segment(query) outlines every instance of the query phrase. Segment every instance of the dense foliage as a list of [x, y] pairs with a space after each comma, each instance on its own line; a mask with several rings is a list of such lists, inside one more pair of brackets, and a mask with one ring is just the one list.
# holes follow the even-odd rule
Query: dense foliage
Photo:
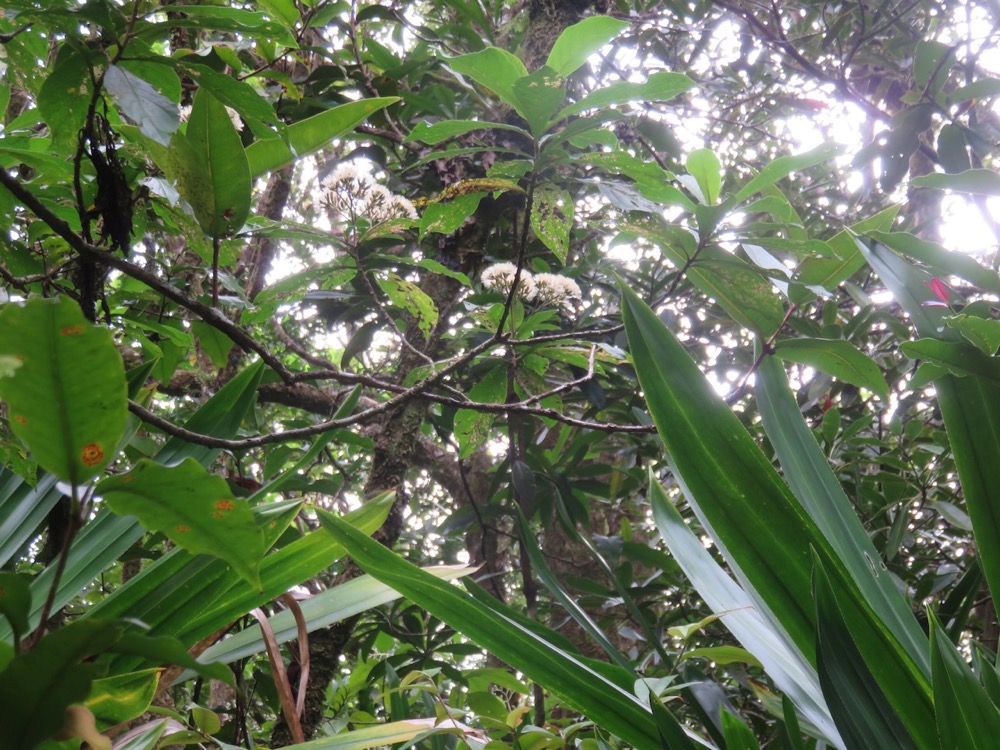
[[0, 748], [307, 747], [547, 748], [989, 748], [1000, 733], [997, 617], [991, 592], [1000, 588], [1000, 349], [996, 145], [1000, 132], [1000, 6], [982, 0], [859, 2], [460, 0], [375, 4], [321, 0], [6, 0], [0, 22], [3, 67], [0, 208]]

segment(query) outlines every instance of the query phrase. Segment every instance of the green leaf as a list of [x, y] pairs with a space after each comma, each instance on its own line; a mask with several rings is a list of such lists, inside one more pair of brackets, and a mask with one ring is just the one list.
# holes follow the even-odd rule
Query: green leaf
[[[802, 415], [781, 364], [774, 357], [765, 357], [758, 368], [755, 387], [755, 394], [763, 425], [784, 472], [784, 476], [796, 497], [830, 543], [864, 598], [876, 613], [878, 618], [906, 654], [914, 659], [924, 674], [929, 674], [926, 637], [892, 577], [880, 573], [879, 555], [854, 509]], [[884, 653], [891, 653], [891, 646], [883, 645]]]
[[585, 63], [588, 58], [629, 26], [627, 22], [604, 16], [591, 16], [563, 30], [555, 42], [547, 58], [546, 65], [554, 70], [559, 75], [565, 77], [573, 73]]
[[845, 340], [800, 338], [781, 341], [775, 345], [775, 354], [781, 359], [815, 368], [843, 381], [871, 391], [880, 397], [884, 402], [888, 402], [889, 390], [881, 371], [877, 364], [851, 344]]
[[921, 40], [916, 46], [913, 69], [915, 86], [922, 91], [926, 89], [928, 94], [933, 98], [947, 79], [950, 69], [947, 60], [955, 53], [955, 48], [942, 42], [931, 40]]
[[566, 264], [573, 221], [574, 206], [572, 198], [568, 191], [548, 186], [542, 186], [534, 192], [531, 210], [531, 225], [537, 236], [556, 256], [562, 264]]
[[928, 338], [904, 342], [900, 346], [900, 351], [909, 358], [927, 361], [945, 368], [953, 375], [960, 377], [968, 375], [976, 375], [993, 386], [1000, 386], [1000, 360], [984, 354], [981, 350], [963, 341], [944, 341]]
[[450, 234], [456, 231], [476, 210], [486, 192], [478, 192], [465, 195], [461, 195], [449, 201], [429, 204], [424, 211], [420, 223], [420, 232], [421, 238], [430, 233]]
[[913, 178], [910, 182], [910, 186], [952, 190], [958, 192], [994, 196], [1000, 196], [1000, 174], [989, 169], [969, 169], [956, 174], [934, 173]]
[[169, 145], [172, 135], [177, 131], [180, 121], [178, 105], [156, 90], [151, 84], [123, 68], [112, 64], [107, 67], [104, 77], [104, 88], [125, 116], [137, 124], [143, 135], [165, 146]]
[[[454, 433], [459, 445], [461, 458], [469, 458], [486, 439], [494, 420], [494, 414], [470, 409], [458, 409], [454, 421]], [[508, 384], [506, 366], [501, 364], [492, 368], [481, 377], [469, 392], [469, 399], [479, 403], [502, 403], [506, 399]]]
[[938, 133], [937, 146], [937, 151], [942, 165], [947, 173], [958, 173], [972, 169], [967, 146], [967, 140], [963, 129], [957, 125], [946, 123]]
[[995, 747], [996, 738], [1000, 735], [1000, 713], [964, 659], [949, 639], [932, 612], [931, 617], [931, 645], [935, 704], [938, 730], [941, 740], [941, 750], [986, 750]]
[[168, 468], [149, 460], [140, 460], [129, 473], [108, 478], [99, 484], [96, 490], [114, 512], [123, 515], [135, 515], [147, 529], [164, 533], [179, 546], [193, 554], [206, 554], [222, 558], [239, 574], [260, 589], [259, 564], [264, 552], [263, 537], [245, 500], [234, 499], [223, 477], [209, 473], [193, 459], [188, 459], [179, 465]]
[[78, 144], [79, 132], [86, 120], [93, 89], [88, 58], [77, 50], [64, 45], [58, 56], [55, 69], [45, 78], [38, 95], [38, 110], [50, 129], [53, 147], [75, 149]]
[[177, 638], [166, 636], [155, 637], [133, 630], [125, 632], [112, 650], [118, 654], [124, 654], [141, 657], [144, 662], [158, 665], [167, 664], [190, 668], [206, 677], [218, 680], [231, 686], [235, 686], [235, 679], [231, 671], [218, 664], [203, 664], [193, 658]]
[[805, 611], [813, 594], [808, 565], [814, 551], [851, 596], [850, 621], [868, 659], [884, 661], [879, 666], [886, 678], [881, 687], [894, 690], [893, 704], [925, 745], [933, 731], [926, 722], [932, 714], [928, 680], [914, 661], [918, 656], [906, 653], [850, 583], [849, 573], [830, 541], [782, 481], [734, 413], [721, 400], [674, 336], [628, 287], [623, 287], [623, 313], [634, 365], [651, 415], [669, 454], [673, 473], [699, 518], [738, 578], [760, 607], [770, 611], [791, 637], [796, 647], [812, 661], [815, 651], [815, 612]]
[[946, 324], [951, 328], [957, 330], [968, 340], [988, 355], [995, 355], [1000, 347], [1000, 321], [962, 313], [945, 319]]
[[537, 139], [543, 135], [551, 117], [566, 99], [566, 91], [563, 87], [563, 79], [548, 67], [543, 67], [533, 73], [514, 82], [511, 88], [519, 103], [519, 111], [528, 122], [531, 131]]
[[244, 118], [266, 124], [283, 128], [283, 124], [276, 114], [271, 104], [261, 97], [254, 88], [247, 83], [224, 73], [219, 73], [208, 66], [186, 60], [176, 62], [183, 72], [214, 96], [220, 103], [233, 109]]
[[1000, 79], [996, 78], [982, 78], [947, 94], [948, 102], [957, 103], [977, 99], [985, 99], [1000, 96]]
[[576, 103], [568, 106], [559, 113], [555, 119], [562, 120], [590, 109], [604, 109], [612, 105], [631, 101], [642, 102], [668, 101], [694, 87], [696, 83], [685, 74], [670, 72], [658, 72], [650, 75], [645, 83], [619, 82], [592, 92]]
[[[376, 747], [397, 746], [400, 742], [404, 748], [414, 741], [424, 737], [432, 737], [443, 734], [455, 734], [460, 736], [476, 731], [452, 719], [440, 720], [434, 717], [428, 718], [413, 718], [378, 724], [342, 732], [338, 734], [313, 740], [306, 743], [288, 746], [287, 750], [363, 750]], [[427, 746], [433, 746], [430, 741]]]
[[793, 702], [800, 713], [818, 729], [819, 733], [838, 745], [839, 736], [823, 697], [817, 676], [807, 657], [796, 647], [785, 631], [770, 618], [765, 619], [765, 613], [713, 558], [699, 538], [688, 527], [660, 484], [651, 475], [649, 484], [651, 504], [656, 525], [673, 557], [704, 601], [743, 646], [758, 659], [773, 682]]
[[683, 653], [685, 658], [703, 658], [720, 665], [735, 664], [745, 664], [762, 668], [762, 664], [754, 655], [744, 648], [732, 646], [717, 646], [692, 649]]
[[155, 694], [161, 671], [158, 667], [119, 675], [96, 680], [92, 684], [90, 693], [84, 704], [93, 714], [100, 729], [105, 729], [140, 716], [148, 709]]
[[[368, 575], [364, 575], [332, 587], [299, 603], [308, 633], [324, 628], [375, 607], [395, 601], [400, 597], [399, 593]], [[225, 664], [263, 652], [266, 646], [258, 624], [254, 624], [206, 650], [199, 658], [199, 662]], [[298, 635], [298, 626], [291, 610], [282, 610], [268, 619], [276, 641], [280, 644], [296, 639]], [[447, 581], [455, 580], [475, 572], [476, 568], [451, 565], [423, 568], [430, 574]]]
[[694, 177], [700, 190], [700, 196], [701, 202], [707, 205], [715, 205], [719, 198], [722, 182], [721, 172], [722, 168], [717, 156], [709, 149], [698, 149], [688, 155], [685, 165], [688, 174]]
[[906, 232], [892, 232], [870, 231], [865, 234], [897, 252], [911, 257], [927, 265], [936, 275], [944, 277], [955, 275], [965, 279], [993, 293], [1000, 293], [1000, 277], [997, 272], [980, 264], [976, 259], [960, 252], [949, 251], [937, 243], [924, 240]]
[[[876, 747], [882, 750], [915, 750], [919, 747], [909, 733], [905, 723], [889, 702], [870, 672], [868, 664], [852, 639], [850, 622], [840, 608], [833, 588], [821, 562], [814, 560], [814, 579], [817, 614], [817, 645], [818, 671], [823, 690], [847, 750], [869, 750]], [[925, 744], [923, 750], [931, 750], [934, 746]]]
[[412, 130], [406, 138], [406, 142], [418, 141], [433, 145], [454, 137], [479, 130], [485, 130], [500, 129], [514, 131], [522, 134], [526, 137], [531, 137], [526, 131], [519, 127], [503, 123], [469, 120], [446, 120], [431, 124], [424, 122], [418, 123]]
[[47, 635], [33, 649], [15, 657], [0, 674], [0, 705], [4, 706], [0, 718], [0, 735], [4, 750], [33, 750], [38, 743], [51, 737], [62, 727], [65, 709], [70, 705], [86, 700], [98, 668], [96, 664], [84, 662], [89, 657], [101, 653], [114, 644], [121, 634], [121, 626], [116, 623], [94, 620], [73, 622]]
[[827, 161], [835, 157], [842, 151], [842, 147], [837, 144], [829, 143], [817, 147], [803, 154], [781, 156], [769, 163], [727, 202], [733, 205], [737, 205], [756, 193], [772, 185], [793, 172], [802, 170]]
[[725, 311], [740, 324], [766, 338], [774, 334], [781, 326], [785, 314], [782, 300], [773, 293], [768, 278], [741, 260], [713, 245], [703, 248], [698, 261], [688, 269], [688, 276], [701, 291], [716, 299]]
[[438, 319], [438, 309], [432, 298], [415, 283], [405, 280], [391, 272], [386, 279], [378, 279], [378, 284], [390, 299], [393, 305], [407, 311], [416, 321], [418, 327], [428, 341]]
[[288, 143], [279, 137], [258, 140], [245, 150], [251, 176], [255, 178], [269, 171], [278, 169], [322, 148], [332, 140], [342, 136], [376, 112], [398, 101], [399, 97], [382, 97], [356, 101], [341, 105], [288, 126], [286, 132]]
[[39, 465], [64, 480], [78, 486], [98, 474], [114, 459], [127, 424], [127, 393], [122, 360], [109, 329], [88, 322], [76, 302], [66, 297], [32, 299], [22, 304], [10, 303], [0, 306], [0, 355], [16, 357], [21, 363], [12, 376], [0, 378], [0, 396], [8, 405], [10, 427], [28, 446]]
[[453, 586], [424, 572], [331, 514], [319, 511], [324, 526], [366, 572], [387, 584], [531, 679], [541, 684], [602, 727], [641, 750], [660, 750], [659, 736], [648, 708], [616, 684], [519, 624], [463, 593]]
[[31, 594], [28, 582], [24, 577], [12, 572], [0, 571], [0, 612], [8, 621], [17, 638], [21, 638], [29, 629], [28, 615], [31, 603]]
[[496, 94], [506, 103], [519, 110], [519, 103], [513, 89], [513, 83], [529, 74], [521, 59], [503, 49], [496, 47], [487, 47], [481, 51], [452, 58], [447, 61], [448, 66], [456, 72], [471, 79]]
[[721, 717], [727, 750], [760, 750], [760, 747], [752, 732], [748, 726], [734, 714], [723, 708]]

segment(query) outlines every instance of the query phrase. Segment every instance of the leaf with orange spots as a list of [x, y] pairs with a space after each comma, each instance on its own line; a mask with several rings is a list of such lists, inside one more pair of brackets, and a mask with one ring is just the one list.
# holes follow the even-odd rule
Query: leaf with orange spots
[[108, 328], [88, 323], [77, 303], [65, 296], [52, 299], [32, 299], [20, 304], [10, 303], [0, 307], [0, 363], [10, 363], [10, 367], [0, 367], [0, 399], [7, 403], [11, 429], [28, 447], [37, 463], [63, 480], [78, 485], [98, 475], [115, 456], [127, 424], [127, 394], [123, 363]]
[[134, 515], [149, 530], [163, 533], [180, 547], [193, 554], [207, 554], [223, 559], [242, 577], [260, 589], [259, 564], [265, 550], [263, 535], [247, 502], [233, 497], [223, 477], [208, 473], [196, 460], [189, 458], [177, 466], [166, 467], [149, 460], [140, 460], [128, 474], [111, 477], [101, 482], [96, 489], [113, 512], [122, 515]]

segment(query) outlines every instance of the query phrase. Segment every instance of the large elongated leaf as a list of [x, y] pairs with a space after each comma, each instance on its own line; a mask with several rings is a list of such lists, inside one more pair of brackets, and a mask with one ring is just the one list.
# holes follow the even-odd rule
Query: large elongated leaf
[[937, 619], [931, 616], [931, 645], [933, 664], [935, 703], [938, 729], [941, 737], [941, 750], [987, 750], [994, 747], [1000, 732], [1000, 712], [958, 651], [948, 638]]
[[[399, 599], [399, 592], [365, 574], [298, 603], [309, 633], [370, 609]], [[264, 651], [265, 643], [259, 625], [254, 624], [205, 651], [198, 659], [204, 663], [216, 662], [227, 663]], [[292, 612], [288, 610], [283, 610], [268, 619], [277, 643], [281, 644], [298, 637], [298, 627]], [[454, 580], [475, 572], [475, 568], [463, 566], [431, 566], [423, 570], [446, 581]]]
[[121, 515], [135, 515], [147, 530], [163, 533], [178, 545], [193, 554], [209, 554], [223, 559], [252, 584], [259, 587], [258, 566], [264, 551], [264, 541], [247, 501], [234, 498], [222, 476], [210, 474], [193, 459], [189, 458], [179, 465], [167, 468], [149, 460], [141, 460], [127, 473], [108, 478], [99, 484], [96, 492], [104, 497], [112, 510]]
[[255, 178], [269, 171], [282, 167], [327, 145], [330, 141], [347, 133], [372, 114], [398, 101], [399, 97], [381, 97], [346, 103], [288, 126], [286, 133], [289, 143], [278, 137], [258, 140], [245, 150], [251, 176]]
[[176, 182], [181, 195], [191, 206], [202, 230], [211, 237], [219, 238], [233, 235], [243, 226], [250, 211], [252, 186], [250, 169], [240, 137], [223, 105], [205, 89], [200, 89], [195, 96], [186, 132], [175, 134], [167, 154], [167, 168], [170, 175]]
[[927, 638], [893, 580], [881, 564], [879, 555], [799, 410], [782, 366], [773, 357], [766, 357], [758, 368], [755, 392], [764, 427], [784, 471], [784, 476], [795, 495], [828, 540], [861, 592], [898, 644], [926, 676], [931, 673]]
[[660, 749], [659, 737], [651, 713], [637, 698], [587, 667], [577, 659], [542, 639], [533, 632], [491, 610], [454, 587], [422, 571], [336, 517], [324, 513], [320, 515], [324, 526], [366, 572], [390, 586], [415, 603], [424, 608], [533, 680], [541, 684], [606, 729], [639, 748]]
[[775, 346], [775, 353], [779, 358], [809, 366], [831, 375], [845, 382], [870, 390], [879, 396], [884, 402], [888, 400], [888, 387], [879, 367], [867, 356], [846, 340], [834, 339], [821, 339], [797, 338], [781, 341]]
[[784, 177], [792, 173], [829, 160], [836, 156], [842, 149], [838, 144], [828, 143], [817, 147], [803, 154], [780, 156], [765, 167], [739, 190], [731, 199], [727, 200], [727, 205], [737, 205], [754, 194], [772, 185]]
[[781, 627], [765, 619], [752, 600], [713, 559], [702, 543], [687, 526], [659, 483], [651, 476], [649, 486], [654, 520], [668, 548], [686, 576], [712, 611], [721, 616], [721, 621], [745, 648], [757, 658], [777, 687], [792, 700], [796, 708], [817, 731], [835, 745], [840, 745], [839, 734], [824, 700], [816, 672]]
[[872, 675], [868, 665], [851, 636], [851, 624], [840, 609], [830, 582], [821, 565], [817, 560], [814, 573], [817, 614], [818, 670], [823, 689], [848, 750], [868, 750], [876, 747], [882, 750], [916, 750], [917, 746]]
[[666, 72], [658, 72], [650, 75], [646, 82], [642, 83], [621, 82], [593, 91], [578, 102], [568, 106], [556, 115], [556, 120], [561, 120], [591, 109], [602, 109], [612, 105], [632, 101], [642, 102], [667, 101], [694, 87], [696, 82], [682, 73]]
[[77, 303], [66, 296], [53, 299], [34, 298], [22, 304], [10, 303], [0, 306], [0, 357], [11, 358], [15, 366], [0, 373], [0, 398], [8, 404], [10, 427], [28, 446], [40, 466], [76, 486], [99, 474], [113, 459], [127, 424], [127, 395], [124, 368], [110, 331], [87, 321]]
[[[995, 500], [996, 489], [1000, 484], [1000, 385], [981, 376], [970, 374], [962, 379], [949, 375], [936, 379], [935, 387], [972, 524], [981, 566], [991, 591], [1000, 595], [1000, 505]], [[869, 262], [911, 318], [921, 336], [949, 341], [957, 340], [958, 332], [945, 326], [943, 320], [951, 312], [922, 304], [935, 299], [925, 285], [931, 277], [879, 243], [869, 246], [859, 241], [859, 246]]]
[[548, 56], [546, 64], [562, 77], [570, 75], [583, 65], [589, 56], [598, 50], [622, 31], [628, 27], [629, 23], [605, 16], [592, 16], [567, 28], [559, 35]]
[[[737, 418], [719, 398], [678, 341], [629, 288], [623, 288], [623, 312], [633, 360], [651, 414], [668, 451], [675, 477], [704, 525], [722, 551], [738, 580], [764, 613], [770, 613], [788, 633], [798, 649], [815, 665], [815, 613], [806, 611], [813, 596], [810, 569], [813, 549], [840, 585], [851, 577], [827, 538], [780, 478]], [[852, 586], [844, 583], [852, 596], [842, 607], [850, 606], [854, 632], [865, 657], [880, 662], [881, 685], [924, 749], [934, 741], [929, 682], [911, 656], [903, 650]]]

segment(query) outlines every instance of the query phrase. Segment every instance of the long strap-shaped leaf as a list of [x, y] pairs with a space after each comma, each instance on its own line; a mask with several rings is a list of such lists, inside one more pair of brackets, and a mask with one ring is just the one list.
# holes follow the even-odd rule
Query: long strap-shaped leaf
[[[674, 474], [703, 525], [717, 543], [744, 589], [754, 598], [763, 616], [771, 616], [789, 635], [797, 648], [815, 666], [816, 624], [812, 606], [812, 549], [816, 552], [831, 576], [845, 582], [851, 578], [833, 546], [779, 476], [735, 415], [717, 395], [679, 341], [629, 288], [623, 288], [623, 313], [633, 361], [651, 415], [666, 446]], [[929, 682], [910, 655], [900, 648], [865, 651], [865, 657], [881, 661], [886, 677], [881, 687], [896, 691], [889, 698], [913, 733], [921, 749], [936, 747]], [[854, 626], [864, 633], [864, 644], [874, 649], [879, 642], [893, 643], [892, 633], [878, 619], [851, 584], [852, 609], [860, 619]]]
[[782, 364], [775, 357], [765, 357], [757, 371], [755, 394], [765, 430], [777, 454], [786, 481], [799, 501], [827, 538], [864, 598], [891, 632], [898, 644], [929, 678], [930, 664], [927, 638], [895, 584], [879, 562], [879, 555], [804, 420], [789, 386]]
[[[978, 557], [993, 597], [1000, 596], [1000, 505], [995, 496], [1000, 483], [1000, 388], [976, 374], [961, 378], [948, 375], [935, 380], [935, 386], [976, 541]], [[924, 303], [938, 301], [924, 285], [931, 277], [878, 242], [870, 247], [858, 240], [858, 245], [871, 265], [912, 320], [921, 336], [953, 341], [959, 334], [942, 323], [941, 318], [951, 311]]]
[[[324, 526], [366, 572], [425, 609], [534, 681], [544, 686], [604, 728], [641, 750], [661, 750], [660, 738], [650, 710], [636, 698], [568, 654], [512, 620], [504, 618], [451, 585], [421, 570], [335, 516], [321, 512], [320, 518]], [[683, 748], [683, 743], [673, 743], [668, 748]], [[694, 747], [688, 742], [685, 750]]]
[[791, 699], [800, 713], [824, 737], [835, 746], [842, 747], [837, 730], [823, 697], [816, 672], [781, 629], [776, 629], [760, 615], [749, 596], [737, 585], [714, 559], [684, 521], [659, 483], [650, 476], [650, 499], [655, 523], [669, 550], [701, 597], [714, 613], [722, 615], [721, 621], [745, 648], [759, 660], [777, 687]]

